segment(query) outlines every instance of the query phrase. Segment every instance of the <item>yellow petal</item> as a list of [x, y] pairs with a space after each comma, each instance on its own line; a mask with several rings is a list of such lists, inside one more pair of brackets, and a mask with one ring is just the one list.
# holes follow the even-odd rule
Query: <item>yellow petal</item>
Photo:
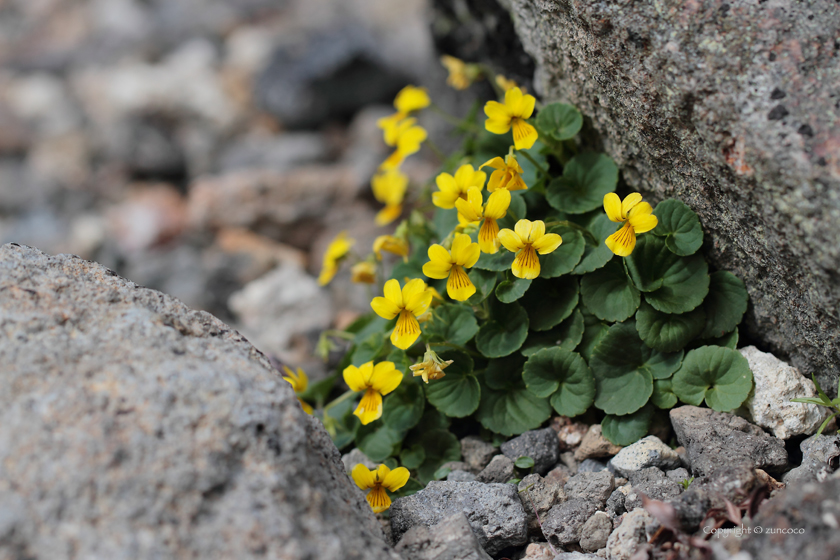
[[538, 134], [535, 128], [525, 121], [519, 118], [514, 118], [512, 123], [514, 143], [517, 150], [523, 150], [530, 149], [534, 145], [538, 138]]
[[522, 102], [523, 95], [521, 89], [517, 87], [506, 91], [504, 99], [504, 104], [512, 114], [516, 113], [520, 110], [520, 106]]
[[461, 266], [454, 266], [447, 282], [447, 293], [454, 301], [465, 301], [477, 291], [475, 287]]
[[403, 293], [400, 287], [398, 279], [389, 279], [384, 285], [384, 290], [383, 290], [385, 298], [393, 302], [396, 306], [400, 308], [404, 307]]
[[383, 395], [387, 395], [398, 387], [403, 378], [403, 373], [396, 369], [393, 362], [385, 361], [378, 364], [374, 367], [374, 371], [370, 381], [371, 387]]
[[469, 235], [460, 233], [455, 235], [452, 244], [451, 249], [452, 263], [458, 263], [459, 258], [466, 249], [472, 242]]
[[617, 194], [613, 193], [609, 193], [604, 196], [603, 203], [604, 209], [608, 218], [614, 222], [622, 222], [626, 218], [622, 215], [621, 202]]
[[609, 249], [615, 254], [622, 257], [630, 256], [636, 244], [636, 237], [633, 228], [629, 223], [625, 223], [617, 232], [609, 236], [605, 242]]
[[374, 297], [371, 303], [371, 307], [377, 315], [388, 320], [393, 319], [399, 312], [401, 308], [395, 304], [395, 303], [384, 297]]
[[380, 513], [387, 510], [391, 504], [391, 500], [384, 489], [381, 485], [378, 485], [367, 494], [366, 499], [374, 513]]
[[427, 287], [426, 283], [421, 279], [413, 279], [408, 281], [402, 289], [402, 295], [403, 307], [408, 308], [409, 306], [409, 302], [413, 301], [417, 296], [424, 293]]
[[431, 289], [427, 288], [413, 295], [410, 298], [406, 299], [406, 304], [405, 306], [406, 310], [416, 316], [422, 315], [428, 308], [433, 298], [435, 292]]
[[476, 193], [477, 193], [480, 200], [481, 195], [477, 188], [473, 187], [469, 189], [468, 200], [458, 199], [454, 202], [459, 214], [467, 223], [480, 221], [481, 217], [481, 202], [479, 201], [477, 209], [470, 198]]
[[497, 120], [488, 118], [485, 122], [485, 129], [489, 132], [496, 134], [506, 134], [510, 130], [511, 126], [511, 122], [509, 119], [505, 120]]
[[435, 206], [444, 209], [449, 209], [454, 208], [458, 200], [461, 200], [459, 194], [453, 191], [440, 191], [432, 193], [432, 201]]
[[520, 238], [523, 243], [527, 243], [531, 241], [531, 232], [533, 225], [531, 221], [526, 219], [519, 219], [515, 225], [514, 230], [515, 232]]
[[485, 218], [501, 219], [505, 216], [509, 207], [511, 200], [511, 195], [509, 191], [505, 189], [500, 189], [490, 194], [488, 201], [483, 214]]
[[372, 389], [367, 389], [364, 394], [353, 414], [357, 416], [362, 424], [366, 425], [380, 418], [382, 414], [382, 396], [376, 391]]
[[[478, 242], [481, 252], [492, 254], [497, 253], [500, 245], [498, 238], [499, 228], [495, 219], [491, 218], [486, 218], [482, 224], [478, 234]], [[498, 192], [508, 192], [503, 190]]]
[[548, 254], [556, 250], [562, 244], [562, 239], [560, 235], [552, 233], [544, 235], [532, 244], [532, 247], [538, 251], [542, 255]]
[[454, 176], [455, 181], [458, 187], [459, 193], [466, 193], [468, 188], [472, 186], [475, 174], [475, 171], [472, 165], [466, 164], [459, 167]]
[[516, 257], [512, 265], [512, 271], [515, 277], [525, 279], [534, 279], [538, 277], [540, 272], [540, 264], [534, 248], [528, 244]]
[[657, 217], [651, 214], [643, 214], [635, 215], [631, 212], [628, 222], [633, 228], [636, 234], [648, 232], [658, 225], [658, 221]]
[[432, 103], [425, 88], [421, 88], [410, 85], [403, 88], [397, 95], [394, 102], [395, 107], [399, 112], [407, 113], [428, 107]]
[[423, 274], [429, 278], [436, 279], [443, 279], [448, 277], [452, 266], [451, 264], [431, 261], [424, 264], [422, 268]]
[[299, 398], [298, 399], [298, 400], [303, 410], [306, 414], [312, 415], [314, 411], [313, 407]]
[[344, 369], [343, 374], [344, 381], [352, 391], [357, 392], [367, 389], [367, 385], [363, 374], [359, 367], [350, 365]]
[[470, 236], [463, 234], [458, 234], [453, 242], [452, 249], [452, 256], [454, 264], [469, 268], [473, 267], [480, 255], [480, 250], [477, 243], [472, 242]]
[[528, 238], [524, 241], [527, 243], [534, 243], [545, 235], [545, 223], [541, 220], [536, 220], [531, 223], [531, 229]]
[[506, 228], [499, 231], [498, 236], [499, 242], [508, 250], [512, 252], [516, 252], [524, 248], [524, 245], [519, 235], [509, 229]]
[[404, 467], [397, 467], [388, 474], [383, 481], [382, 486], [387, 489], [393, 492], [396, 492], [406, 484], [410, 475], [409, 471]]
[[488, 191], [492, 193], [499, 189], [503, 188], [503, 181], [505, 180], [506, 172], [502, 170], [497, 170], [492, 173], [489, 180], [487, 185]]
[[485, 103], [484, 111], [488, 118], [497, 121], [509, 121], [512, 115], [509, 107], [504, 104], [492, 100]]
[[500, 157], [494, 157], [483, 164], [478, 168], [480, 169], [486, 166], [496, 169], [502, 170], [506, 168], [505, 161]]
[[404, 157], [411, 155], [419, 151], [421, 143], [427, 139], [427, 131], [423, 128], [419, 126], [414, 126], [399, 136], [397, 147], [397, 152]]
[[449, 251], [447, 251], [442, 245], [434, 244], [429, 247], [427, 254], [431, 262], [443, 264], [452, 264], [452, 259]]
[[417, 339], [421, 333], [420, 327], [414, 315], [410, 311], [403, 310], [398, 317], [396, 325], [390, 337], [391, 342], [398, 348], [405, 350], [411, 346]]
[[625, 220], [629, 215], [630, 211], [642, 200], [642, 195], [639, 193], [632, 193], [623, 199], [621, 207], [622, 212], [622, 216]]
[[523, 94], [516, 116], [525, 119], [530, 118], [533, 113], [535, 106], [536, 99], [533, 95]]
[[381, 464], [373, 471], [372, 471], [374, 475], [375, 483], [381, 485], [382, 483], [390, 472], [391, 469], [385, 464]]
[[374, 474], [363, 464], [360, 463], [355, 465], [351, 472], [351, 476], [359, 488], [363, 490], [370, 488], [374, 485]]

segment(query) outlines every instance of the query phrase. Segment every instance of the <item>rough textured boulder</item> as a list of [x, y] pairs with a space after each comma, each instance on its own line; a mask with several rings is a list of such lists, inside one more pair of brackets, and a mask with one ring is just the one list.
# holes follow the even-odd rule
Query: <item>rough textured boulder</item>
[[358, 490], [344, 472], [339, 455], [320, 423], [303, 413], [289, 385], [245, 339], [209, 314], [193, 311], [175, 299], [124, 280], [102, 266], [65, 255], [51, 257], [36, 250], [11, 244], [0, 247], [0, 550], [1, 558], [132, 558], [399, 558], [385, 543], [381, 528]]
[[631, 187], [642, 190], [655, 202], [667, 197], [678, 197], [698, 212], [707, 235], [704, 249], [716, 267], [732, 271], [746, 282], [752, 302], [746, 321], [749, 333], [778, 354], [787, 356], [807, 376], [813, 372], [829, 393], [835, 392], [840, 364], [840, 340], [837, 336], [840, 305], [840, 119], [838, 36], [840, 12], [830, 0], [769, 0], [628, 1], [624, 0], [499, 0], [510, 9], [517, 34], [536, 64], [534, 87], [544, 100], [572, 102], [587, 116]]

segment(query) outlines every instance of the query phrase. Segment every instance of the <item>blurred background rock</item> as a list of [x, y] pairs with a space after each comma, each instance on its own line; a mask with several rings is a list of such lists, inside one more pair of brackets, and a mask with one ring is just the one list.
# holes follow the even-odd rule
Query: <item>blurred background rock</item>
[[[427, 0], [16, 0], [0, 0], [0, 241], [31, 245], [52, 254], [69, 253], [100, 262], [134, 282], [171, 294], [236, 326], [260, 349], [319, 378], [327, 367], [312, 355], [319, 332], [369, 310], [367, 287], [350, 284], [346, 266], [329, 288], [319, 288], [316, 279], [325, 245], [339, 232], [346, 229], [362, 255], [367, 254], [375, 236], [392, 231], [372, 224], [377, 207], [368, 188], [373, 171], [388, 154], [376, 125], [377, 118], [390, 113], [394, 93], [409, 83], [426, 86], [437, 103], [459, 110], [470, 105], [473, 94], [450, 91], [434, 51]], [[426, 148], [403, 167], [418, 184], [433, 176], [438, 163]], [[423, 122], [445, 144], [441, 129], [431, 119]]]

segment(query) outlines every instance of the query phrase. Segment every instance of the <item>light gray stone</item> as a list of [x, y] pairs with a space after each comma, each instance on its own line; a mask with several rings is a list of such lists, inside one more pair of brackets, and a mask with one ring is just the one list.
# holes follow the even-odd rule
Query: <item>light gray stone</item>
[[479, 472], [486, 467], [494, 455], [498, 454], [498, 449], [489, 443], [476, 436], [467, 436], [461, 440], [461, 453], [464, 461], [469, 465], [472, 470]]
[[613, 524], [611, 518], [605, 512], [596, 512], [584, 525], [581, 531], [581, 538], [579, 542], [582, 549], [587, 552], [594, 552], [605, 547], [608, 539], [613, 530]]
[[539, 536], [541, 532], [538, 519], [544, 519], [551, 507], [566, 500], [563, 484], [560, 480], [552, 478], [543, 478], [539, 474], [533, 473], [523, 478], [518, 484], [519, 496], [528, 518], [529, 535]]
[[476, 480], [476, 475], [470, 472], [462, 470], [453, 470], [447, 475], [446, 480], [456, 482], [472, 482]]
[[394, 539], [400, 539], [410, 528], [421, 525], [429, 527], [458, 512], [464, 512], [483, 549], [492, 555], [509, 546], [519, 546], [527, 542], [527, 519], [515, 486], [508, 484], [485, 484], [478, 482], [431, 481], [425, 489], [407, 497], [396, 499], [390, 507], [391, 523]]
[[595, 473], [587, 472], [583, 473], [579, 473], [569, 479], [564, 488], [566, 494], [569, 499], [580, 499], [592, 504], [596, 510], [603, 508], [607, 500], [615, 488], [614, 481], [614, 476], [608, 470]]
[[691, 476], [688, 470], [683, 467], [680, 467], [676, 469], [670, 470], [665, 473], [668, 478], [676, 482], [680, 483], [685, 480], [690, 480]]
[[560, 443], [556, 431], [549, 427], [539, 430], [528, 431], [502, 444], [500, 448], [503, 454], [513, 461], [522, 456], [531, 457], [534, 461], [534, 473], [544, 474], [558, 463], [560, 452]]
[[476, 477], [477, 482], [490, 483], [505, 483], [513, 478], [515, 466], [513, 461], [504, 455], [496, 455], [490, 462]]
[[655, 522], [654, 518], [644, 509], [637, 509], [626, 514], [618, 528], [614, 530], [607, 541], [606, 550], [608, 560], [631, 560], [642, 545], [647, 542], [647, 527], [652, 526]]
[[817, 430], [829, 413], [827, 408], [811, 404], [790, 402], [795, 398], [816, 397], [817, 393], [813, 382], [801, 375], [797, 369], [778, 359], [773, 354], [762, 352], [752, 345], [739, 350], [749, 363], [754, 379], [754, 388], [744, 404], [755, 424], [769, 430], [779, 439], [788, 439], [794, 435], [811, 434]]
[[643, 506], [641, 495], [643, 494], [649, 498], [662, 501], [672, 501], [682, 493], [683, 487], [677, 482], [667, 477], [665, 473], [656, 467], [650, 467], [634, 472], [630, 476], [631, 490], [627, 495], [625, 501], [625, 509], [630, 511]]
[[101, 266], [69, 255], [49, 256], [31, 248], [11, 244], [0, 247], [0, 426], [0, 479], [14, 484], [0, 483], [0, 510], [14, 514], [3, 518], [0, 545], [1, 557], [148, 559], [157, 558], [359, 558], [396, 559], [362, 494], [346, 474], [339, 454], [320, 422], [304, 413], [291, 389], [265, 357], [236, 332], [207, 313], [192, 310], [170, 296], [135, 285]]
[[629, 477], [631, 473], [650, 467], [655, 467], [665, 470], [675, 468], [680, 465], [679, 455], [655, 436], [648, 436], [624, 448], [614, 457], [610, 460], [610, 464], [618, 475]]
[[815, 435], [802, 441], [800, 448], [803, 454], [803, 460], [800, 466], [791, 470], [783, 476], [782, 480], [787, 484], [794, 482], [823, 482], [840, 467], [840, 435]]
[[595, 512], [597, 508], [592, 502], [577, 498], [571, 498], [566, 501], [551, 508], [543, 522], [543, 533], [549, 543], [557, 547], [578, 543], [581, 537], [581, 531], [586, 522]]
[[446, 518], [436, 525], [430, 528], [422, 525], [415, 526], [407, 531], [394, 549], [401, 554], [404, 560], [492, 560], [492, 557], [483, 550], [470, 526], [469, 521], [463, 513], [457, 513]]

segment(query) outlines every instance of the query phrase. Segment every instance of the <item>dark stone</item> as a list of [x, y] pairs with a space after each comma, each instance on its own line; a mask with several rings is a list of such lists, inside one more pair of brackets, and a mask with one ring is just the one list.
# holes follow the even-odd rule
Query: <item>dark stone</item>
[[613, 474], [606, 470], [595, 473], [589, 472], [579, 473], [569, 479], [564, 488], [565, 492], [569, 499], [579, 499], [591, 504], [597, 509], [602, 509], [615, 487]]
[[787, 116], [789, 113], [783, 104], [779, 104], [772, 109], [768, 114], [768, 120], [780, 120]]
[[598, 508], [591, 502], [583, 499], [575, 498], [553, 507], [543, 521], [543, 534], [553, 546], [564, 546], [579, 542], [581, 535], [581, 531], [586, 522], [595, 512]]
[[533, 471], [542, 475], [556, 465], [560, 456], [560, 443], [556, 432], [551, 427], [540, 430], [534, 430], [526, 432], [502, 444], [500, 448], [504, 455], [514, 461], [518, 458], [524, 456], [531, 457], [534, 461]]
[[496, 455], [490, 462], [481, 472], [476, 475], [476, 481], [486, 483], [505, 483], [512, 479], [514, 474], [514, 461], [503, 455]]
[[682, 493], [683, 489], [679, 483], [667, 477], [663, 471], [655, 467], [650, 467], [631, 473], [629, 476], [632, 487], [625, 500], [624, 505], [629, 512], [638, 507], [642, 507], [642, 502], [641, 493], [649, 498], [669, 502], [675, 499]]

